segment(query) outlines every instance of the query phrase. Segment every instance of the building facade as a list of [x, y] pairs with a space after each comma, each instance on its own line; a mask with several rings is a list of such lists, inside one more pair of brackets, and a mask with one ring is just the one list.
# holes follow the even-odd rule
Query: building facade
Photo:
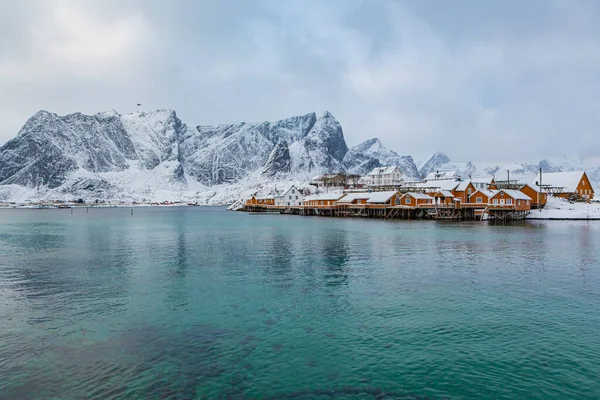
[[379, 167], [375, 168], [367, 175], [365, 180], [367, 185], [373, 187], [377, 187], [386, 186], [391, 187], [395, 186], [399, 186], [405, 181], [403, 174], [397, 166], [389, 166], [387, 167]]

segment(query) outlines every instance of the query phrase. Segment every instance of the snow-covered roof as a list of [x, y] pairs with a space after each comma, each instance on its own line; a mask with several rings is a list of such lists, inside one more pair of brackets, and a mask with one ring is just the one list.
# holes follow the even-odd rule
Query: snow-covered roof
[[367, 192], [351, 192], [353, 193], [348, 193], [337, 201], [339, 203], [351, 203], [356, 200], [361, 199], [369, 199], [373, 193]]
[[439, 194], [443, 196], [444, 197], [454, 197], [454, 196], [451, 192], [446, 190], [444, 190], [437, 192], [436, 195]]
[[259, 200], [274, 199], [274, 196], [271, 194], [260, 194], [255, 195], [255, 197], [258, 201]]
[[501, 192], [503, 192], [508, 195], [514, 199], [527, 200], [531, 201], [532, 199], [528, 196], [522, 192], [518, 190], [513, 190], [503, 189], [498, 191], [493, 195], [496, 195]]
[[416, 199], [427, 199], [431, 200], [432, 198], [432, 197], [426, 194], [414, 192], [408, 192], [403, 196], [409, 196]]
[[278, 186], [276, 189], [277, 194], [276, 197], [280, 197], [285, 195], [290, 191], [293, 189], [295, 189], [299, 191], [297, 187], [294, 185], [293, 185], [286, 187]]
[[467, 190], [468, 187], [471, 182], [470, 180], [463, 180], [462, 182], [461, 180], [456, 188], [457, 191], [463, 191]]
[[373, 192], [367, 201], [367, 203], [384, 203], [399, 192], [395, 191], [382, 191], [380, 192]]
[[479, 189], [472, 194], [471, 197], [475, 196], [478, 193], [480, 193], [484, 195], [489, 198], [490, 198], [497, 194], [498, 192], [497, 190], [493, 190]]
[[396, 166], [386, 166], [384, 167], [377, 167], [372, 170], [368, 175], [370, 176], [375, 175], [381, 175], [390, 174], [394, 173], [397, 168]]
[[520, 188], [522, 189], [527, 186], [528, 187], [535, 191], [537, 193], [539, 193], [540, 192], [538, 187], [534, 184], [530, 183], [526, 183]]
[[310, 195], [304, 198], [304, 201], [319, 201], [332, 200], [334, 201], [340, 199], [343, 195], [344, 194], [337, 192], [339, 193], [321, 193]]
[[440, 171], [430, 172], [425, 178], [426, 181], [435, 180], [442, 180], [455, 179], [458, 175], [458, 171], [454, 170], [450, 170], [448, 171]]
[[437, 181], [428, 181], [428, 182], [416, 185], [416, 187], [434, 187], [441, 191], [443, 190], [450, 191], [451, 191], [458, 187], [458, 186], [461, 182], [454, 180], [441, 180]]
[[[584, 171], [574, 171], [570, 172], [564, 172], [546, 173], [542, 173], [542, 185], [550, 185], [556, 187], [563, 187], [564, 192], [571, 193], [576, 193], [577, 187], [581, 180], [584, 173]], [[539, 182], [539, 175], [538, 173], [532, 183]]]

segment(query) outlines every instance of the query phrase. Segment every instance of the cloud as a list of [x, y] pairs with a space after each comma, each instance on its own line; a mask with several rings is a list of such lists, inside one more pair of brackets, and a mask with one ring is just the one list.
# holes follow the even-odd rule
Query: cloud
[[270, 120], [312, 111], [328, 109], [341, 120], [350, 145], [378, 135], [391, 149], [423, 159], [436, 149], [446, 151], [453, 159], [500, 160], [530, 159], [578, 151], [592, 157], [600, 151], [595, 134], [599, 126], [600, 84], [597, 68], [600, 58], [598, 21], [600, 6], [590, 1], [511, 1], [492, 3], [464, 0], [449, 6], [443, 1], [354, 0], [306, 1], [233, 0], [213, 1], [75, 1], [57, 0], [0, 1], [4, 14], [0, 16], [0, 139], [11, 138], [29, 115], [42, 108], [61, 113], [80, 111], [91, 113], [111, 108], [127, 113], [139, 102], [148, 107], [175, 108], [183, 120], [191, 124]]

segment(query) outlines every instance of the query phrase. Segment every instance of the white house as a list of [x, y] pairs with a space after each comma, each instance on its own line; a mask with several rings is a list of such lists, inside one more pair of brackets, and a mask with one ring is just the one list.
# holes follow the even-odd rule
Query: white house
[[367, 175], [366, 180], [366, 184], [373, 187], [386, 186], [400, 186], [404, 181], [404, 177], [400, 169], [396, 166], [388, 166], [386, 167], [379, 167], [375, 168]]
[[275, 197], [275, 206], [286, 206], [288, 207], [293, 206], [299, 206], [303, 205], [304, 197], [301, 191], [294, 185], [293, 185], [287, 189], [281, 192]]

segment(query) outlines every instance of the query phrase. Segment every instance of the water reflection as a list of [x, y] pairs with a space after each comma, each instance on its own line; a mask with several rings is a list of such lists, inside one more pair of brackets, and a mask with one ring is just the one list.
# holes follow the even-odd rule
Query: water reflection
[[322, 249], [322, 258], [325, 269], [325, 278], [328, 286], [335, 286], [346, 285], [348, 282], [348, 274], [345, 268], [350, 256], [350, 250], [348, 240], [348, 233], [346, 230], [332, 229], [328, 229], [323, 232], [322, 237], [323, 242]]

